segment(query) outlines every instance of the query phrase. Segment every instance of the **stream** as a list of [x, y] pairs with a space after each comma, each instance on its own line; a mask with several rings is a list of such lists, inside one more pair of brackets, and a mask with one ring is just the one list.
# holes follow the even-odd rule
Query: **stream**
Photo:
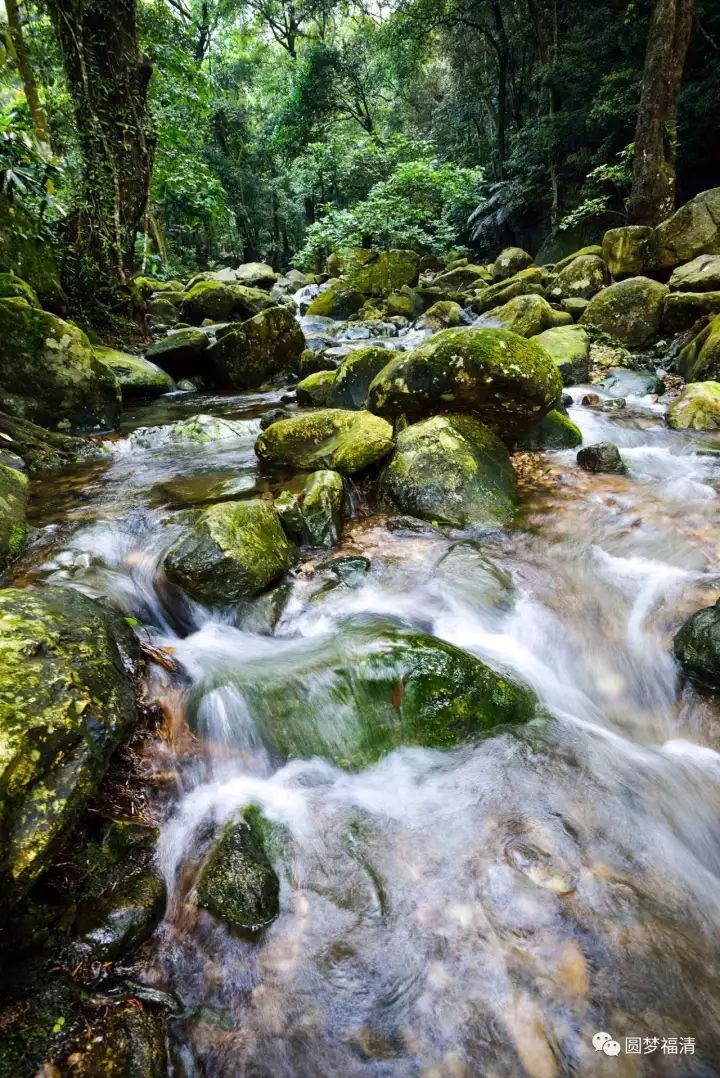
[[[328, 587], [322, 555], [294, 571], [290, 597], [272, 631], [233, 609], [211, 612], [170, 590], [157, 572], [163, 553], [181, 532], [185, 513], [208, 502], [279, 491], [285, 484], [262, 472], [253, 450], [261, 413], [278, 406], [283, 391], [237, 395], [175, 394], [128, 408], [107, 460], [35, 486], [31, 522], [41, 532], [26, 578], [61, 584], [107, 599], [136, 621], [142, 639], [171, 653], [181, 675], [150, 665], [146, 690], [163, 701], [172, 732], [155, 747], [149, 765], [172, 776], [157, 806], [163, 820], [158, 854], [170, 896], [165, 919], [146, 951], [141, 973], [147, 984], [172, 992], [180, 1003], [168, 1023], [172, 1072], [175, 1076], [379, 1076], [457, 1078], [473, 1075], [720, 1074], [720, 709], [681, 685], [671, 651], [672, 636], [686, 616], [720, 596], [720, 438], [669, 431], [661, 402], [633, 398], [616, 414], [579, 406], [587, 387], [573, 387], [570, 413], [588, 445], [604, 439], [617, 443], [629, 468], [627, 476], [583, 473], [572, 450], [538, 455], [520, 477], [521, 516], [513, 530], [474, 537], [435, 528], [399, 527], [369, 510], [359, 488], [339, 553], [366, 556], [371, 567], [344, 586]], [[281, 678], [286, 657], [317, 653], [346, 621], [390, 617], [451, 642], [534, 688], [546, 712], [544, 719], [446, 752], [401, 748], [360, 774], [343, 771], [318, 758], [283, 762], [269, 753], [229, 669], [257, 663]], [[190, 900], [193, 876], [217, 828], [251, 802], [288, 831], [290, 853], [281, 881], [280, 914], [257, 945], [238, 939]], [[233, 437], [205, 445], [181, 444], [167, 437], [167, 425], [197, 413], [241, 421]], [[513, 582], [508, 602], [488, 604], [475, 554], [480, 547]], [[623, 1046], [619, 1059], [595, 1050], [591, 1038], [605, 1030]], [[438, 572], [439, 562], [464, 543], [458, 573]], [[197, 719], [193, 735], [184, 724], [190, 700]], [[311, 721], [332, 727], [331, 705]], [[627, 1052], [625, 1038], [640, 1038], [640, 1053]], [[676, 1037], [675, 1052], [659, 1046]]]

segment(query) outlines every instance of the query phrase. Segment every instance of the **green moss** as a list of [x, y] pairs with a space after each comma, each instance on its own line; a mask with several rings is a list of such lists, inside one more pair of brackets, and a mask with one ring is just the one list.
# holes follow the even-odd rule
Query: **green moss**
[[720, 383], [713, 381], [691, 383], [686, 387], [675, 402], [667, 410], [667, 421], [669, 426], [677, 430], [690, 430], [707, 431], [720, 429]]
[[688, 382], [713, 380], [720, 381], [720, 316], [715, 316], [706, 327], [689, 342], [680, 352], [677, 362], [678, 373]]
[[505, 280], [528, 268], [533, 265], [533, 258], [529, 253], [518, 247], [510, 247], [504, 249], [496, 259], [493, 268], [493, 276], [496, 281]]
[[436, 331], [446, 328], [451, 328], [459, 326], [462, 320], [462, 309], [460, 305], [452, 301], [437, 301], [424, 314], [422, 320], [423, 324]]
[[36, 237], [37, 224], [18, 201], [11, 201], [0, 194], [0, 270], [12, 272], [29, 285], [45, 308], [58, 314], [63, 314], [67, 309], [67, 297], [61, 286], [59, 272], [52, 245]]
[[261, 459], [273, 466], [291, 466], [307, 470], [328, 468], [344, 475], [352, 475], [365, 469], [383, 459], [392, 449], [392, 428], [389, 423], [365, 411], [353, 411], [337, 409], [323, 409], [310, 414], [279, 421], [271, 425], [261, 434], [256, 443], [256, 452]]
[[468, 264], [450, 270], [433, 278], [433, 287], [442, 289], [462, 292], [482, 288], [492, 281], [492, 276], [484, 266]]
[[580, 384], [589, 380], [590, 372], [590, 343], [587, 331], [582, 326], [569, 325], [549, 328], [532, 339], [547, 351], [559, 368], [564, 386]]
[[208, 318], [214, 323], [238, 319], [249, 319], [266, 308], [274, 307], [275, 303], [267, 292], [246, 286], [209, 280], [196, 283], [184, 293], [180, 309], [180, 316], [183, 321], [198, 327]]
[[538, 424], [523, 436], [518, 444], [518, 448], [532, 450], [559, 450], [569, 448], [574, 448], [582, 444], [582, 435], [580, 429], [562, 412], [558, 410], [553, 410]]
[[383, 307], [386, 317], [392, 317], [396, 316], [403, 317], [411, 321], [416, 317], [419, 312], [419, 301], [417, 296], [410, 288], [405, 289], [392, 292], [383, 300]]
[[339, 543], [342, 526], [342, 515], [344, 496], [344, 486], [342, 476], [334, 471], [322, 470], [312, 474], [306, 482], [302, 497], [302, 513], [306, 537], [312, 547], [333, 547]]
[[300, 405], [323, 406], [328, 404], [336, 377], [336, 370], [321, 370], [307, 376], [298, 383], [296, 389], [297, 400]]
[[405, 286], [413, 286], [417, 283], [419, 270], [419, 257], [415, 252], [402, 250], [392, 250], [380, 251], [372, 249], [354, 248], [339, 253], [339, 264], [345, 278], [351, 288], [367, 296], [384, 296]]
[[643, 349], [654, 343], [660, 335], [663, 306], [668, 290], [667, 286], [643, 277], [634, 277], [616, 283], [604, 289], [591, 299], [580, 320], [582, 324], [591, 326], [620, 344], [630, 348]]
[[590, 254], [577, 257], [571, 261], [560, 271], [555, 271], [547, 294], [555, 301], [570, 298], [578, 298], [589, 299], [607, 285], [607, 271], [603, 258], [596, 255]]
[[613, 280], [619, 280], [644, 275], [653, 271], [657, 263], [658, 255], [654, 228], [637, 224], [609, 230], [605, 233], [602, 244], [603, 256]]
[[97, 359], [115, 373], [120, 385], [123, 399], [159, 395], [173, 390], [175, 386], [173, 379], [162, 369], [143, 357], [122, 352], [105, 346], [95, 345], [93, 350]]
[[501, 327], [524, 337], [533, 337], [547, 329], [572, 323], [572, 317], [567, 312], [554, 310], [542, 296], [532, 294], [517, 296], [501, 306], [493, 309], [488, 317], [494, 323], [499, 323]]
[[337, 282], [319, 293], [311, 303], [307, 311], [307, 315], [313, 317], [326, 317], [344, 320], [353, 317], [361, 308], [365, 301], [364, 295], [358, 290]]
[[684, 674], [688, 678], [701, 690], [713, 692], [720, 691], [720, 605], [703, 609], [697, 612], [688, 619], [677, 633], [674, 640], [674, 652]]
[[28, 499], [28, 479], [23, 473], [0, 463], [0, 572], [23, 551], [27, 536], [26, 512]]
[[344, 358], [338, 369], [328, 401], [331, 407], [359, 410], [365, 408], [368, 390], [371, 382], [392, 358], [392, 352], [379, 346], [370, 345], [356, 350]]
[[305, 346], [305, 339], [293, 314], [285, 307], [273, 306], [235, 327], [228, 329], [210, 350], [208, 357], [209, 375], [214, 382], [223, 388], [236, 389], [256, 388], [282, 373], [297, 371], [301, 354]]
[[0, 299], [15, 298], [23, 298], [30, 306], [40, 309], [41, 305], [37, 296], [33, 289], [24, 281], [12, 273], [0, 273]]
[[518, 296], [534, 294], [544, 295], [545, 290], [546, 272], [537, 267], [532, 266], [521, 271], [508, 280], [502, 280], [476, 293], [472, 299], [470, 305], [476, 314], [481, 314], [499, 306]]

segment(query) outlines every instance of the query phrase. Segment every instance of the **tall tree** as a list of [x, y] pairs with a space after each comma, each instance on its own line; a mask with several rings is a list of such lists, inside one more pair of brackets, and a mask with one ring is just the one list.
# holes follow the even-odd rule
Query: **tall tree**
[[692, 28], [694, 0], [656, 0], [650, 22], [635, 139], [633, 178], [628, 210], [629, 221], [636, 224], [655, 225], [672, 213], [675, 207], [677, 118], [679, 96], [684, 66]]
[[151, 60], [139, 52], [136, 31], [136, 0], [46, 0], [59, 43], [75, 112], [78, 142], [82, 156], [82, 173], [75, 210], [68, 223], [69, 258], [67, 263], [69, 288], [77, 301], [117, 311], [126, 306], [130, 297], [129, 284], [134, 269], [136, 236], [146, 215], [155, 141], [155, 134], [146, 96], [152, 72]]
[[5, 7], [7, 16], [9, 35], [32, 121], [35, 134], [39, 142], [48, 145], [50, 141], [49, 132], [45, 110], [41, 102], [33, 72], [29, 54], [25, 44], [18, 0], [5, 0]]

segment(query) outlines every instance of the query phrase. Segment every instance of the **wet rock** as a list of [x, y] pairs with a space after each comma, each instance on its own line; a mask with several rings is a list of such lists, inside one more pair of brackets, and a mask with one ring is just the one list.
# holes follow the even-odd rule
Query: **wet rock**
[[634, 277], [615, 283], [598, 293], [590, 302], [581, 319], [581, 324], [593, 327], [624, 346], [637, 349], [646, 348], [659, 338], [664, 301], [668, 291], [667, 286], [643, 277]]
[[207, 352], [210, 345], [210, 338], [207, 332], [194, 328], [175, 331], [154, 343], [148, 350], [146, 354], [148, 360], [155, 364], [174, 378], [185, 378], [206, 373], [207, 367]]
[[330, 338], [326, 338], [322, 350], [312, 350], [309, 346], [314, 342], [310, 339], [306, 339], [306, 347], [302, 353], [299, 362], [299, 376], [302, 380], [310, 375], [323, 371], [336, 371], [338, 364], [337, 358], [328, 355], [326, 349], [332, 347], [335, 342]]
[[237, 823], [227, 825], [214, 845], [200, 873], [196, 887], [198, 905], [225, 922], [242, 935], [255, 938], [274, 920], [279, 911], [279, 881], [265, 848], [269, 841], [271, 828], [256, 808], [248, 808]]
[[472, 417], [463, 415], [442, 415], [408, 426], [398, 435], [395, 452], [381, 476], [381, 488], [398, 510], [413, 516], [458, 527], [507, 524], [515, 513], [515, 477], [507, 449], [500, 439]]
[[262, 431], [277, 421], [290, 418], [292, 413], [286, 409], [280, 408], [276, 408], [264, 413], [260, 418], [260, 427]]
[[675, 292], [667, 295], [664, 302], [661, 328], [663, 333], [670, 334], [680, 333], [692, 328], [696, 321], [701, 318], [720, 314], [720, 291], [708, 292]]
[[334, 471], [323, 470], [313, 473], [308, 479], [303, 490], [302, 505], [302, 513], [305, 531], [309, 545], [316, 547], [333, 547], [339, 543], [342, 527], [344, 488], [342, 476]]
[[171, 376], [158, 366], [143, 357], [122, 352], [112, 348], [95, 345], [93, 349], [96, 358], [114, 372], [120, 384], [123, 400], [141, 397], [152, 397], [171, 391], [176, 387]]
[[688, 382], [712, 380], [720, 381], [720, 316], [715, 316], [705, 328], [698, 334], [680, 351], [676, 364], [677, 372]]
[[3, 411], [56, 430], [76, 431], [107, 430], [116, 425], [121, 409], [120, 385], [115, 374], [98, 360], [86, 335], [76, 326], [49, 313], [30, 306], [23, 298], [0, 300], [0, 393], [3, 398]]
[[285, 757], [323, 757], [344, 768], [364, 768], [401, 744], [443, 749], [502, 724], [525, 722], [535, 715], [535, 695], [496, 673], [470, 654], [427, 634], [399, 626], [387, 620], [365, 619], [338, 627], [331, 636], [308, 639], [250, 664], [238, 665], [230, 677], [241, 692], [269, 744]]
[[185, 393], [194, 393], [198, 392], [198, 386], [193, 382], [188, 379], [182, 379], [177, 382], [176, 389]]
[[321, 290], [309, 306], [307, 312], [307, 316], [338, 319], [342, 320], [351, 318], [358, 312], [365, 302], [365, 296], [359, 290], [342, 285], [338, 282]]
[[222, 605], [253, 597], [270, 585], [293, 565], [295, 549], [284, 534], [276, 509], [265, 501], [251, 500], [243, 502], [228, 502], [213, 506], [203, 512], [188, 534], [165, 554], [164, 570], [169, 580], [186, 591], [191, 597], [209, 605]]
[[674, 638], [674, 653], [684, 675], [696, 685], [699, 689], [714, 692], [720, 691], [720, 601], [713, 606], [702, 609], [691, 616], [684, 624]]
[[476, 541], [464, 540], [454, 544], [438, 563], [434, 571], [436, 581], [442, 592], [448, 590], [457, 596], [458, 600], [477, 609], [505, 611], [511, 608], [514, 602], [515, 592], [511, 577], [497, 566]]
[[177, 304], [167, 295], [163, 293], [153, 296], [147, 301], [146, 308], [150, 324], [153, 328], [165, 328], [173, 326], [180, 320], [180, 316]]
[[667, 422], [670, 427], [677, 430], [690, 430], [707, 431], [720, 429], [720, 382], [708, 381], [704, 382], [695, 382], [687, 386], [667, 410]]
[[654, 229], [648, 226], [638, 225], [631, 225], [608, 230], [603, 237], [602, 252], [610, 274], [615, 281], [633, 277], [644, 276], [653, 270], [657, 262], [658, 255]]
[[137, 428], [128, 439], [131, 445], [140, 448], [153, 448], [169, 442], [174, 443], [192, 443], [200, 445], [248, 436], [249, 425], [247, 421], [232, 421], [209, 415], [199, 414], [167, 426], [144, 428]]
[[4, 904], [11, 905], [29, 890], [61, 845], [102, 778], [113, 751], [132, 730], [136, 719], [135, 687], [130, 668], [138, 653], [134, 636], [122, 618], [72, 589], [45, 587], [33, 591], [10, 589], [0, 592], [0, 794], [3, 842], [0, 851], [0, 892]]
[[336, 370], [322, 370], [315, 373], [308, 375], [298, 382], [296, 389], [297, 403], [303, 405], [321, 407], [330, 403], [333, 388], [336, 378]]
[[577, 257], [570, 262], [560, 270], [556, 270], [551, 284], [548, 290], [548, 296], [554, 300], [573, 298], [589, 299], [606, 286], [607, 282], [607, 271], [602, 257], [591, 254]]
[[358, 410], [365, 409], [370, 383], [391, 360], [392, 353], [378, 345], [358, 349], [343, 359], [338, 369], [329, 398], [329, 403], [332, 407]]
[[447, 328], [453, 328], [461, 325], [463, 318], [462, 307], [457, 303], [450, 301], [437, 301], [425, 313], [419, 323], [420, 327], [426, 327], [434, 332]]
[[597, 393], [588, 393], [583, 396], [581, 400], [581, 405], [585, 407], [599, 407], [602, 403], [602, 399]]
[[263, 311], [237, 326], [230, 327], [212, 347], [207, 358], [214, 382], [224, 388], [235, 389], [246, 389], [257, 388], [278, 375], [297, 370], [300, 358], [305, 346], [305, 338], [294, 316], [286, 308], [276, 306]]
[[527, 450], [557, 450], [574, 448], [582, 444], [582, 435], [580, 430], [577, 426], [569, 417], [559, 410], [553, 410], [534, 427], [523, 436], [518, 443], [517, 448]]
[[368, 412], [336, 409], [323, 409], [307, 415], [293, 417], [273, 424], [262, 433], [256, 443], [256, 451], [260, 459], [273, 466], [289, 466], [307, 470], [328, 468], [343, 475], [353, 475], [382, 460], [392, 449], [392, 428], [389, 423]]
[[584, 447], [577, 453], [577, 463], [585, 470], [590, 472], [599, 473], [624, 474], [627, 470], [616, 445], [609, 442], [602, 442], [594, 445]]
[[547, 352], [532, 341], [504, 330], [467, 328], [442, 331], [411, 352], [400, 354], [387, 365], [371, 383], [368, 395], [368, 407], [377, 414], [392, 417], [404, 416], [412, 422], [440, 412], [450, 412], [459, 408], [473, 415], [502, 438], [515, 437], [538, 421], [556, 405], [562, 391], [562, 381], [557, 367]]
[[27, 476], [21, 471], [1, 460], [0, 465], [0, 573], [23, 551], [27, 536], [26, 510], [28, 501], [29, 485]]
[[659, 265], [664, 268], [672, 268], [689, 261], [701, 254], [720, 255], [720, 186], [698, 194], [679, 209], [668, 219], [660, 224], [655, 231]]
[[211, 323], [250, 319], [263, 310], [276, 305], [268, 293], [258, 289], [234, 283], [226, 283], [210, 280], [197, 282], [185, 292], [180, 308], [180, 316], [184, 322], [197, 327], [209, 319]]
[[533, 266], [533, 258], [529, 253], [518, 247], [509, 247], [504, 249], [496, 259], [492, 269], [493, 276], [496, 281], [503, 281], [515, 275], [520, 271]]
[[659, 395], [665, 392], [665, 383], [653, 371], [631, 370], [623, 368], [611, 368], [601, 383], [601, 388], [616, 398], [624, 398], [631, 396]]
[[701, 254], [690, 262], [677, 267], [673, 272], [670, 278], [669, 284], [672, 289], [697, 293], [720, 290], [720, 255]]
[[582, 326], [568, 325], [549, 328], [532, 339], [550, 354], [559, 368], [564, 386], [572, 386], [588, 381], [590, 370], [590, 344], [587, 332]]
[[545, 299], [538, 295], [524, 295], [515, 297], [499, 307], [493, 309], [488, 317], [503, 328], [525, 337], [533, 337], [552, 327], [565, 326], [573, 322], [569, 313], [553, 309]]
[[74, 945], [77, 956], [87, 961], [107, 962], [132, 953], [151, 936], [164, 914], [166, 898], [165, 886], [161, 877], [155, 873], [131, 875], [110, 892], [82, 905], [78, 916], [77, 927], [78, 934]]
[[130, 1003], [117, 1006], [110, 1010], [102, 1035], [94, 1038], [80, 1051], [73, 1054], [72, 1075], [78, 1078], [97, 1078], [101, 1075], [105, 1078], [165, 1078], [169, 1074], [165, 1038], [165, 1024], [163, 1016]]
[[326, 569], [332, 573], [344, 586], [352, 588], [360, 585], [369, 569], [371, 564], [368, 558], [358, 555], [344, 555], [322, 563], [319, 568]]
[[[0, 443], [12, 449], [14, 455], [19, 456], [30, 474], [53, 471], [68, 465], [103, 459], [109, 456], [107, 448], [96, 441], [88, 438], [70, 436], [51, 431], [30, 422], [0, 412], [0, 431], [4, 436]], [[12, 468], [16, 467], [5, 457], [3, 463]]]

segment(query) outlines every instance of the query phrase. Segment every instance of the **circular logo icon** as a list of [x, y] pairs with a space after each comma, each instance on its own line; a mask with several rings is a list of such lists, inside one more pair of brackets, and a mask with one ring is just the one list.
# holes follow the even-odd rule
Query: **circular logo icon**
[[612, 1042], [612, 1037], [608, 1032], [599, 1031], [592, 1037], [592, 1044], [596, 1051], [601, 1051], [608, 1042]]
[[615, 1056], [619, 1055], [621, 1048], [620, 1044], [617, 1040], [610, 1039], [603, 1044], [602, 1049], [605, 1054], [609, 1056]]

